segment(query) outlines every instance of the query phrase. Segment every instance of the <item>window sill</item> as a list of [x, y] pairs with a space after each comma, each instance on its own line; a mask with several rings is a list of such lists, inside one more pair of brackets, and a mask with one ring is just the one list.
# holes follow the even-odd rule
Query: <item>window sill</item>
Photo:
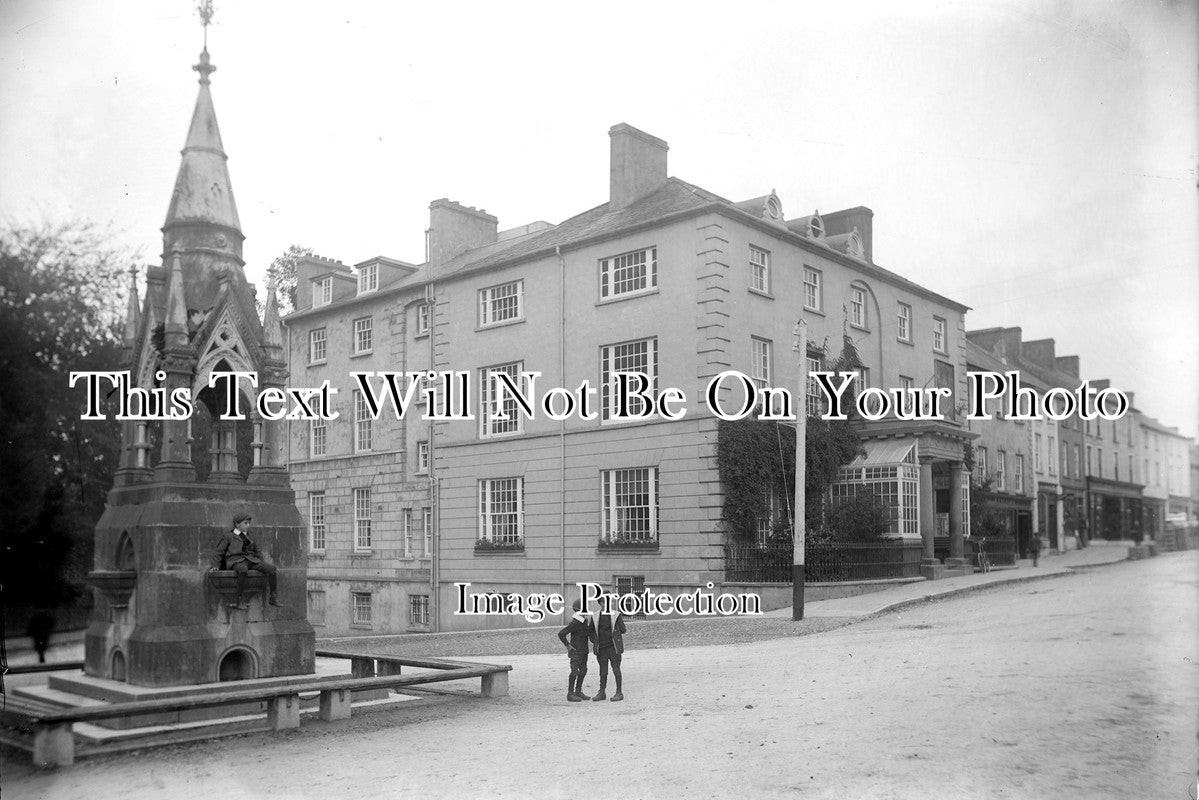
[[850, 328], [861, 331], [866, 333], [870, 333], [870, 329], [866, 326], [850, 322], [849, 325]]
[[367, 350], [353, 353], [350, 356], [351, 359], [360, 358], [368, 356], [373, 355], [373, 347], [371, 350]]
[[326, 551], [323, 549], [319, 550], [309, 550], [308, 556], [314, 558], [320, 558], [322, 559], [326, 557]]
[[766, 299], [772, 300], [776, 299], [774, 295], [768, 291], [759, 290], [751, 286], [752, 287], [748, 287], [748, 293], [762, 297]]
[[502, 439], [517, 437], [523, 434], [524, 430], [514, 430], [516, 431], [511, 431], [496, 433], [480, 433], [478, 438], [483, 441]]
[[821, 309], [817, 308], [812, 308], [805, 306], [803, 308], [803, 312], [817, 315], [823, 317], [825, 316], [825, 312]]
[[477, 325], [474, 332], [479, 332], [493, 329], [506, 327], [523, 323], [527, 320], [523, 316], [518, 318], [510, 319], [484, 325]]
[[414, 334], [414, 339], [420, 339], [429, 337], [429, 331]]
[[631, 542], [608, 543], [601, 541], [596, 545], [596, 554], [609, 554], [622, 555], [635, 554], [656, 555], [660, 553], [660, 547], [658, 542], [635, 543]]
[[408, 632], [413, 633], [431, 633], [431, 628], [429, 625], [411, 624], [409, 628], [408, 627]]
[[320, 359], [322, 360], [312, 361], [308, 362], [306, 366], [309, 367], [322, 366], [327, 364], [327, 359]]
[[373, 552], [370, 550], [357, 550], [350, 553], [350, 559], [361, 558], [369, 558], [373, 556]]
[[904, 339], [900, 337], [896, 338], [897, 343], [905, 345], [911, 347], [915, 348], [915, 342], [911, 339]]
[[637, 423], [648, 423], [656, 421], [664, 421], [660, 415], [655, 413], [642, 417], [623, 417], [619, 418], [611, 417], [601, 417], [600, 421], [602, 426], [619, 426]]
[[525, 548], [523, 544], [507, 546], [483, 545], [476, 544], [474, 550], [475, 556], [498, 557], [516, 556], [523, 557], [525, 554]]
[[372, 630], [372, 625], [365, 623], [351, 623], [349, 627], [356, 630], [364, 630], [368, 631]]
[[619, 295], [606, 298], [602, 298], [595, 303], [597, 307], [634, 299], [647, 296], [659, 294], [659, 289], [655, 286], [654, 288], [632, 292], [627, 292]]

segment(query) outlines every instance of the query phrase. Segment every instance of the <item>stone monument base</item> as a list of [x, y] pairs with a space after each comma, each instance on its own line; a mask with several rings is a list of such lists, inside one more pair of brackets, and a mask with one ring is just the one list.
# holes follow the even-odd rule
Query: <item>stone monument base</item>
[[[85, 641], [86, 675], [141, 687], [185, 686], [226, 681], [313, 674], [315, 634], [307, 619], [306, 532], [290, 488], [247, 484], [143, 482], [114, 487], [96, 531], [95, 569], [89, 576], [98, 598]], [[275, 566], [279, 606], [268, 605], [268, 577], [253, 571], [247, 574], [243, 599], [249, 608], [229, 608], [237, 599], [235, 573], [225, 568], [212, 573], [214, 552], [238, 511], [252, 515], [248, 536], [259, 546], [263, 560]]]

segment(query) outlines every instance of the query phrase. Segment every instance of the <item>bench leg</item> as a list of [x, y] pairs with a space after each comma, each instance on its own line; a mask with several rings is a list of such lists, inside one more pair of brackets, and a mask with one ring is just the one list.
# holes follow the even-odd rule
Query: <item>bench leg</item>
[[481, 693], [483, 697], [493, 698], [496, 697], [503, 697], [508, 695], [508, 671], [499, 671], [482, 676], [481, 681]]
[[35, 766], [42, 767], [68, 766], [74, 764], [75, 748], [72, 722], [38, 725], [34, 737], [33, 762]]
[[373, 677], [376, 675], [374, 659], [368, 658], [351, 658], [351, 671], [352, 677], [358, 678], [363, 677]]
[[298, 695], [293, 694], [275, 697], [268, 701], [268, 723], [273, 730], [280, 730], [294, 728], [298, 728], [300, 724], [300, 704]]
[[324, 690], [320, 692], [319, 701], [319, 719], [327, 721], [347, 719], [351, 717], [351, 689], [337, 689], [335, 690]]
[[396, 662], [380, 659], [377, 663], [377, 673], [380, 676], [395, 675], [400, 675], [402, 670], [402, 664]]

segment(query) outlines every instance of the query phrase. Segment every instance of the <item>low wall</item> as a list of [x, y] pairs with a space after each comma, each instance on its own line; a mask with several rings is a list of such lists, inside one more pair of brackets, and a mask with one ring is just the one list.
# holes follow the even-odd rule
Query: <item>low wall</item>
[[[923, 577], [849, 582], [816, 582], [804, 583], [804, 603], [856, 596], [884, 590], [899, 585], [924, 581]], [[753, 593], [760, 595], [763, 612], [792, 606], [792, 584], [737, 583], [727, 582], [721, 585], [727, 591]]]

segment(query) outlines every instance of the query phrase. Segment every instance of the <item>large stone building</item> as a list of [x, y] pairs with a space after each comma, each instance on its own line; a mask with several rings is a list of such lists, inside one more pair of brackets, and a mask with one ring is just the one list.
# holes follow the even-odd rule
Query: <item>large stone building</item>
[[[1060, 551], [1077, 542], [1077, 537], [1085, 534], [1083, 511], [1086, 507], [1086, 487], [1083, 457], [1083, 431], [1081, 419], [1076, 416], [1058, 421], [1050, 419], [1034, 420], [1022, 425], [1036, 483], [1030, 515], [1031, 527], [1050, 549]], [[1081, 382], [1078, 356], [1057, 356], [1054, 339], [1024, 341], [1019, 327], [985, 329], [967, 332], [968, 340], [984, 352], [980, 360], [997, 359], [1004, 371], [1018, 371], [1023, 385], [1034, 387], [1040, 394], [1057, 387], [1074, 393]], [[1027, 550], [1027, 537], [1022, 537], [1018, 550]]]
[[1167, 426], [1147, 415], [1139, 415], [1139, 446], [1133, 458], [1139, 462], [1143, 475], [1145, 501], [1144, 520], [1145, 534], [1157, 539], [1166, 531], [1167, 523], [1172, 522], [1174, 526], [1184, 526], [1192, 516], [1190, 454], [1193, 442], [1175, 428]]
[[[987, 488], [985, 494], [980, 493], [1002, 524], [1007, 537], [1012, 540], [1010, 552], [1026, 552], [1036, 529], [1034, 520], [1037, 492], [1037, 481], [1033, 469], [1033, 436], [1031, 429], [1037, 423], [1012, 419], [1003, 409], [1007, 402], [1006, 395], [1003, 399], [990, 403], [987, 410], [994, 417], [989, 420], [969, 420], [970, 427], [980, 433], [974, 444], [973, 476], [978, 486]], [[967, 371], [1005, 373], [1014, 369], [1007, 361], [984, 349], [968, 338], [966, 343]], [[1000, 543], [992, 543], [991, 551], [993, 557], [1000, 555]]]
[[[311, 606], [321, 634], [506, 626], [523, 622], [510, 616], [454, 616], [455, 582], [471, 582], [473, 591], [569, 592], [576, 581], [594, 581], [623, 592], [645, 587], [670, 592], [724, 582], [722, 492], [715, 460], [717, 421], [704, 396], [707, 384], [724, 370], [742, 370], [757, 386], [798, 387], [800, 370], [819, 367], [849, 339], [863, 360], [862, 382], [873, 387], [947, 387], [943, 422], [882, 421], [865, 426], [862, 474], [891, 499], [896, 534], [924, 543], [926, 575], [940, 574], [932, 543], [937, 531], [949, 536], [949, 566], [963, 567], [968, 484], [963, 446], [976, 435], [965, 427], [965, 307], [877, 265], [872, 258], [872, 211], [859, 207], [829, 214], [785, 215], [783, 200], [772, 192], [736, 203], [667, 174], [667, 143], [624, 124], [612, 127], [609, 201], [558, 224], [535, 223], [503, 232], [488, 213], [445, 200], [432, 203], [426, 263], [418, 266], [380, 257], [350, 268], [313, 258], [301, 263], [299, 311], [287, 319], [293, 381], [312, 386], [327, 378], [339, 388], [340, 420], [293, 426], [289, 447], [293, 478], [311, 529]], [[466, 374], [474, 420], [427, 423], [411, 416], [399, 422], [386, 404], [379, 421], [368, 421], [349, 372], [429, 368]], [[591, 418], [550, 419], [541, 408], [528, 420], [509, 401], [506, 419], [488, 405], [494, 373], [538, 372], [532, 395], [589, 384]], [[684, 419], [614, 420], [610, 378], [620, 371], [645, 373], [656, 389], [677, 388], [687, 396]], [[800, 317], [807, 320], [810, 346], [802, 359], [792, 351], [793, 331]], [[732, 407], [742, 392], [732, 384], [717, 392]]]
[[322, 637], [379, 631], [430, 631], [431, 540], [433, 499], [429, 477], [429, 427], [410, 420], [398, 421], [391, 414], [371, 415], [350, 372], [427, 371], [430, 360], [426, 297], [428, 269], [380, 256], [358, 264], [353, 270], [335, 261], [310, 256], [297, 263], [296, 312], [288, 317], [288, 359], [295, 385], [316, 386], [327, 380], [340, 391], [333, 401], [339, 419], [292, 423], [287, 455], [299, 507], [309, 522], [309, 618]]

